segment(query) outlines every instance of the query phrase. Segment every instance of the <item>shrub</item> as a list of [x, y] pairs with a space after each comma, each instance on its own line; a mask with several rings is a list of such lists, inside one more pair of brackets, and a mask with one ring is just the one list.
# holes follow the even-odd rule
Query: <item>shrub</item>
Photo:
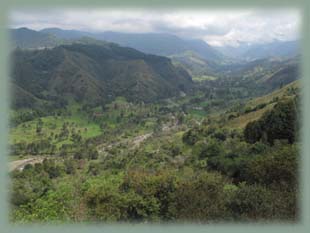
[[180, 180], [174, 193], [174, 196], [171, 208], [175, 214], [175, 218], [181, 221], [183, 220], [190, 221], [201, 222], [205, 222], [219, 219], [224, 220], [227, 215], [225, 204], [224, 191], [223, 193], [224, 182], [223, 178], [219, 174], [209, 173], [204, 172], [199, 175]]
[[271, 189], [267, 189], [266, 187], [259, 185], [245, 185], [243, 182], [239, 187], [227, 200], [226, 205], [234, 220], [245, 221], [260, 221], [264, 220], [266, 221], [279, 220], [286, 221], [291, 220], [296, 220], [297, 216], [297, 204], [296, 200], [295, 192], [291, 192]]

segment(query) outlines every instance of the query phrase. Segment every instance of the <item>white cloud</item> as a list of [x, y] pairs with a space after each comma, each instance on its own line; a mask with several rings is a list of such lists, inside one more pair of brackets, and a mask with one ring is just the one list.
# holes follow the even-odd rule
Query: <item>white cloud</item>
[[131, 9], [125, 9], [121, 10], [111, 9], [98, 10], [90, 9], [56, 9], [52, 10], [40, 9], [34, 10], [16, 10], [10, 13], [10, 27], [28, 27], [37, 30], [49, 27], [57, 27], [65, 29], [75, 29], [95, 32], [102, 31], [114, 31], [134, 33], [145, 33], [150, 32], [169, 33], [188, 38], [197, 38], [202, 39], [213, 45], [236, 45], [240, 42], [254, 43], [261, 42], [269, 42], [273, 40], [293, 40], [299, 37], [300, 16], [299, 11], [293, 9], [273, 10], [255, 10], [251, 9], [245, 10], [177, 10], [173, 11], [163, 10]]

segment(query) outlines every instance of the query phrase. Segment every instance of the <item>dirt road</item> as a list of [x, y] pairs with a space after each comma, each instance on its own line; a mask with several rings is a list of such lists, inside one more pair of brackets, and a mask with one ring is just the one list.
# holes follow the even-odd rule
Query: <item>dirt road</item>
[[10, 172], [16, 170], [23, 170], [24, 168], [27, 164], [31, 164], [33, 165], [37, 163], [42, 163], [44, 159], [45, 158], [40, 157], [36, 157], [34, 158], [30, 158], [19, 160], [13, 161], [9, 163], [9, 170]]

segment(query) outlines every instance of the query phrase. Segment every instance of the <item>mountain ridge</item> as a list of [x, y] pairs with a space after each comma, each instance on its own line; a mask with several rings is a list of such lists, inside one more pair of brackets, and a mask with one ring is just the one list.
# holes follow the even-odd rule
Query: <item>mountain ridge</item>
[[189, 90], [193, 84], [190, 75], [183, 68], [173, 66], [169, 58], [152, 55], [148, 55], [130, 48], [124, 48], [114, 44], [96, 45], [80, 44], [76, 43], [71, 45], [63, 45], [50, 49], [31, 51], [26, 51], [18, 50], [13, 53], [14, 71], [12, 75], [14, 83], [24, 90], [39, 98], [47, 100], [53, 96], [59, 97], [64, 93], [68, 93], [74, 97], [77, 101], [84, 102], [90, 101], [97, 104], [111, 100], [117, 96], [123, 96], [130, 101], [137, 101], [152, 102], [162, 98], [170, 97]]

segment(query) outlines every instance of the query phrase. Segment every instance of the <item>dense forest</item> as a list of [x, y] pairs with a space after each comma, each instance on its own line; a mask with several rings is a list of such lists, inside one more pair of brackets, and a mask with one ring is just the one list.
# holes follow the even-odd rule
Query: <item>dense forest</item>
[[299, 133], [301, 112], [299, 103], [300, 87], [298, 69], [299, 57], [276, 59], [260, 59], [235, 63], [216, 60], [225, 59], [212, 50], [216, 59], [208, 63], [205, 58], [199, 56], [207, 65], [190, 62], [194, 55], [198, 56], [195, 51], [164, 56], [146, 54], [137, 50], [112, 43], [88, 38], [79, 39], [74, 42], [50, 34], [43, 36], [36, 31], [32, 37], [38, 36], [38, 47], [54, 45], [52, 48], [33, 49], [34, 40], [30, 40], [32, 48], [18, 47], [12, 51], [12, 81], [13, 101], [11, 106], [10, 145], [11, 208], [10, 217], [13, 222], [21, 223], [38, 222], [149, 222], [191, 222], [208, 223], [212, 222], [277, 221], [297, 221], [299, 216], [298, 189]]

